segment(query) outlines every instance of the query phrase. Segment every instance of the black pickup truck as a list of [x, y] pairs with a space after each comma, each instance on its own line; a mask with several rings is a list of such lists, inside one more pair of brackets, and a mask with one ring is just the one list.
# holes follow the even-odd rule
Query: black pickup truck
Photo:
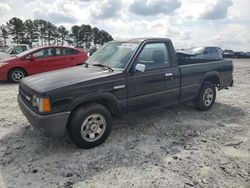
[[52, 137], [65, 135], [66, 132], [74, 143], [81, 148], [91, 148], [99, 145], [105, 141], [111, 131], [112, 119], [118, 117], [147, 109], [158, 108], [177, 104], [183, 102], [192, 100], [196, 108], [203, 111], [211, 108], [216, 98], [216, 88], [221, 89], [227, 88], [233, 84], [233, 76], [232, 78], [233, 66], [231, 60], [226, 60], [187, 64], [186, 62], [182, 66], [182, 61], [176, 59], [175, 51], [173, 46], [171, 40], [164, 38], [141, 38], [122, 41], [113, 41], [106, 44], [93, 55], [89, 59], [84, 65], [45, 73], [25, 78], [20, 81], [18, 100], [20, 108], [30, 123], [30, 124], [39, 129], [47, 135]]

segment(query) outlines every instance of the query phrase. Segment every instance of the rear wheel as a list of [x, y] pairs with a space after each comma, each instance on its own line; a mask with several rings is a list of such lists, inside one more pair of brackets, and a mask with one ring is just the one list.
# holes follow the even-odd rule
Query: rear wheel
[[102, 105], [98, 104], [89, 104], [75, 110], [70, 118], [68, 126], [68, 130], [69, 136], [74, 143], [76, 145], [81, 148], [86, 149], [92, 148], [97, 146], [101, 144], [106, 140], [109, 135], [111, 131], [112, 122], [112, 118], [111, 114], [108, 110], [107, 108]]
[[21, 79], [27, 76], [26, 72], [22, 69], [18, 68], [14, 69], [9, 72], [8, 79], [10, 82], [16, 83], [20, 82]]
[[207, 81], [202, 84], [201, 88], [197, 97], [194, 101], [194, 104], [197, 109], [203, 111], [209, 110], [213, 105], [215, 101], [216, 97], [216, 90], [215, 85], [211, 82], [207, 82]]

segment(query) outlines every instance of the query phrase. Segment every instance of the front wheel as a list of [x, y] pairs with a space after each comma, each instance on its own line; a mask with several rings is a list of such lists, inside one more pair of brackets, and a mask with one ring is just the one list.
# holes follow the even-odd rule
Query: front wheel
[[213, 105], [215, 101], [216, 97], [216, 90], [215, 85], [211, 82], [204, 82], [201, 87], [201, 88], [197, 97], [194, 101], [194, 104], [197, 109], [203, 111], [209, 110]]
[[13, 83], [17, 83], [20, 82], [21, 79], [27, 76], [24, 70], [19, 68], [14, 68], [16, 69], [11, 70], [9, 73], [8, 77], [9, 81]]
[[69, 136], [74, 143], [76, 145], [81, 148], [86, 149], [92, 148], [97, 146], [101, 144], [106, 140], [109, 135], [111, 131], [112, 122], [112, 118], [111, 114], [107, 108], [102, 105], [98, 104], [88, 104], [75, 110], [71, 116], [69, 122], [68, 126], [68, 130]]

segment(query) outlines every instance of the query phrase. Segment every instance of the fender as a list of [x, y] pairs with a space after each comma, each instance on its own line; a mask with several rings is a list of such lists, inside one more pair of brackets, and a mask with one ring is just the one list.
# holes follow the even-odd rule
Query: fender
[[205, 80], [210, 77], [214, 76], [218, 78], [220, 84], [220, 76], [219, 72], [215, 71], [209, 71], [211, 72], [206, 72], [201, 78], [199, 83], [199, 87], [201, 87], [201, 86], [204, 81]]
[[115, 114], [118, 115], [120, 114], [122, 108], [122, 104], [121, 103], [115, 96], [110, 93], [106, 92], [97, 92], [99, 93], [91, 94], [85, 94], [73, 100], [67, 108], [67, 111], [71, 111], [78, 107], [79, 106], [85, 103], [88, 103], [94, 101], [101, 101], [105, 102], [106, 101], [111, 102], [111, 104], [115, 105]]

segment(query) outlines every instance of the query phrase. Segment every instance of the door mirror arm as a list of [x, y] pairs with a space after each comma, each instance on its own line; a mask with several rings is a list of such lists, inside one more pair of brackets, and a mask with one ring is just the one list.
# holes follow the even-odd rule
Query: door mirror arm
[[36, 58], [32, 55], [30, 55], [25, 58], [26, 59], [32, 61], [36, 60], [34, 59]]

